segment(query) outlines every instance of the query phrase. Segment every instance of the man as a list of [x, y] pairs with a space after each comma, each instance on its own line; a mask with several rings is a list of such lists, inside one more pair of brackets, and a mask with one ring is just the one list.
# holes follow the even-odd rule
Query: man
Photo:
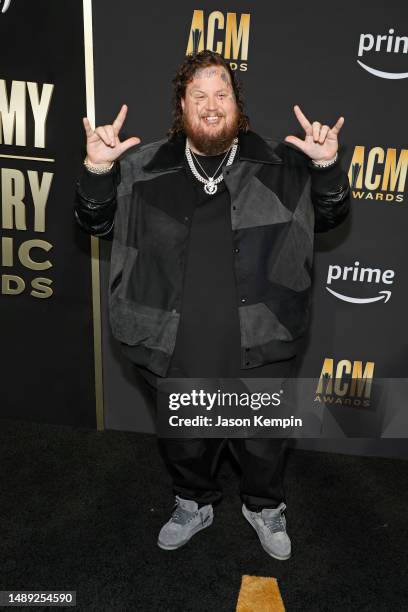
[[[207, 50], [186, 58], [173, 81], [173, 124], [167, 138], [127, 151], [141, 141], [135, 136], [120, 143], [119, 134], [128, 109], [125, 104], [112, 124], [92, 129], [86, 116], [83, 120], [87, 138], [87, 155], [77, 187], [75, 219], [86, 232], [113, 240], [109, 287], [109, 316], [113, 334], [157, 398], [157, 381], [167, 377], [216, 379], [248, 377], [269, 378], [293, 376], [307, 327], [310, 304], [314, 231], [324, 231], [335, 227], [347, 216], [349, 205], [349, 182], [338, 161], [338, 134], [345, 120], [341, 116], [332, 128], [316, 121], [311, 124], [297, 105], [293, 109], [305, 133], [304, 140], [290, 135], [283, 141], [264, 138], [250, 130], [236, 77], [221, 55]], [[196, 533], [213, 523], [213, 506], [222, 496], [213, 473], [224, 440], [216, 438], [159, 439], [173, 482], [176, 504], [172, 516], [159, 532], [158, 545], [167, 551], [181, 547]], [[256, 531], [264, 550], [275, 559], [289, 559], [292, 545], [287, 534], [282, 476], [285, 446], [283, 438], [235, 438], [229, 442], [242, 470], [241, 493], [243, 514]]]

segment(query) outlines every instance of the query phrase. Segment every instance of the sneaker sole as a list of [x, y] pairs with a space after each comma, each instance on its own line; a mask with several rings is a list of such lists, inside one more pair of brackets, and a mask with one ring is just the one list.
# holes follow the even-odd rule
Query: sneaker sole
[[271, 556], [277, 560], [288, 560], [291, 556], [291, 551], [288, 555], [282, 556], [281, 556], [274, 554], [269, 550], [267, 549], [261, 540], [260, 535], [258, 531], [257, 526], [253, 524], [250, 518], [246, 513], [246, 510], [243, 505], [242, 510], [242, 512], [244, 516], [251, 526], [253, 527], [257, 534], [261, 545], [267, 554]]
[[213, 517], [211, 517], [211, 519], [203, 525], [204, 524], [200, 524], [195, 527], [190, 534], [188, 538], [176, 545], [168, 545], [161, 543], [159, 539], [157, 540], [157, 544], [161, 549], [168, 550], [174, 550], [179, 548], [186, 544], [195, 534], [213, 524]]

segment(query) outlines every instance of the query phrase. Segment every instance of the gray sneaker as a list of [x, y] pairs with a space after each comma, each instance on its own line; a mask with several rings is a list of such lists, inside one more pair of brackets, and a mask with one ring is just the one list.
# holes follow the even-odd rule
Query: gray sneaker
[[176, 495], [176, 506], [169, 521], [160, 529], [157, 543], [160, 548], [167, 550], [171, 550], [176, 549], [187, 543], [192, 536], [199, 531], [211, 525], [213, 521], [213, 508], [211, 504], [203, 506], [199, 509], [196, 501], [184, 499]]
[[262, 546], [269, 555], [279, 560], [285, 560], [290, 558], [291, 554], [291, 542], [286, 531], [286, 520], [282, 512], [286, 509], [286, 505], [282, 502], [277, 508], [265, 508], [259, 513], [251, 511], [243, 504], [242, 509], [242, 513], [248, 521], [256, 530]]

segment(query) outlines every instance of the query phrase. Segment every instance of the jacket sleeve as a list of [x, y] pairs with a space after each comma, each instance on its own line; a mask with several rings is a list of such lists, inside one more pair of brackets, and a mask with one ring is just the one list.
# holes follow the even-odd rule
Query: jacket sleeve
[[315, 232], [324, 232], [336, 227], [347, 217], [350, 209], [350, 187], [347, 173], [341, 167], [338, 159], [333, 165], [326, 168], [317, 168], [309, 159], [308, 167], [311, 177], [311, 198], [313, 203], [315, 214]]
[[79, 226], [87, 233], [110, 240], [113, 238], [113, 228], [117, 202], [117, 186], [121, 181], [120, 162], [117, 160], [110, 172], [103, 174], [92, 173], [83, 166], [80, 175], [76, 181], [74, 215], [75, 219]]

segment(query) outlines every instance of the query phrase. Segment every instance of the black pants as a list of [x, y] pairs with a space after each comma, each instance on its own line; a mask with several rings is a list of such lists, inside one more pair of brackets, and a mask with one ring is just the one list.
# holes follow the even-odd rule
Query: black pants
[[[263, 508], [276, 508], [285, 498], [283, 477], [288, 439], [282, 438], [173, 438], [157, 437], [158, 445], [173, 482], [173, 493], [185, 499], [195, 500], [199, 506], [220, 501], [222, 493], [216, 474], [218, 460], [222, 449], [227, 444], [239, 464], [241, 471], [240, 494], [241, 499], [250, 510], [259, 512]], [[296, 358], [274, 364], [269, 364], [268, 377], [290, 377], [295, 375]], [[157, 389], [154, 382], [154, 375], [138, 367], [138, 371], [143, 375], [155, 405], [157, 401]], [[262, 376], [256, 369], [246, 370], [243, 378], [257, 377], [266, 377], [266, 372], [262, 369]]]

